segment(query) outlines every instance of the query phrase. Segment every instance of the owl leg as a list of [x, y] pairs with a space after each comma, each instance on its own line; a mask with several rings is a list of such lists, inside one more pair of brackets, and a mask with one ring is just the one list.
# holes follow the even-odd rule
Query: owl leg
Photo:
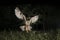
[[32, 27], [30, 26], [29, 25], [26, 29], [27, 32], [31, 31]]

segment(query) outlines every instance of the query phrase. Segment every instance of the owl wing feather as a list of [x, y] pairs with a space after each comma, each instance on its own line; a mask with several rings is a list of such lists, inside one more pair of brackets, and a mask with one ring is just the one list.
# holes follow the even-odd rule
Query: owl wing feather
[[23, 20], [23, 19], [26, 20], [25, 14], [24, 16], [23, 14], [19, 9], [17, 6], [15, 9], [15, 13], [16, 17]]
[[25, 30], [25, 26], [20, 26], [20, 28], [23, 32]]
[[39, 16], [37, 15], [35, 16], [30, 19], [30, 23], [34, 23], [38, 20]]

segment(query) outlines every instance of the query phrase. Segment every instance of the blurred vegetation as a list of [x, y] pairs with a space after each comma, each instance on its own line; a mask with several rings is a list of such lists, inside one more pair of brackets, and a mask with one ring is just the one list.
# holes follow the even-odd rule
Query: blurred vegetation
[[60, 33], [58, 32], [57, 34], [52, 32], [44, 32], [36, 31], [32, 31], [28, 33], [24, 31], [25, 32], [15, 31], [9, 31], [3, 30], [5, 31], [1, 31], [0, 34], [0, 40], [60, 40]]

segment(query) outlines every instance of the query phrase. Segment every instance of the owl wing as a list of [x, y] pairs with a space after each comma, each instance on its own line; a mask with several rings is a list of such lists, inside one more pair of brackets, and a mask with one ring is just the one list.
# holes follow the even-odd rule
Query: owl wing
[[30, 23], [34, 23], [38, 20], [39, 16], [37, 15], [35, 16], [30, 19]]
[[16, 17], [23, 20], [23, 19], [26, 20], [26, 18], [23, 14], [19, 9], [17, 6], [15, 9], [15, 13]]
[[25, 30], [25, 26], [20, 26], [20, 28], [23, 32]]

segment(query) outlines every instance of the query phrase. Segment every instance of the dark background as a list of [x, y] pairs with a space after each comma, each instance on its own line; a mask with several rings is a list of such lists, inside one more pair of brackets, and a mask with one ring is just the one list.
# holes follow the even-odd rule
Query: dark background
[[[5, 3], [2, 4], [1, 2], [2, 5], [0, 5], [0, 30], [3, 30], [5, 29], [8, 30], [11, 29], [11, 30], [21, 30], [19, 28], [20, 25], [23, 25], [23, 21], [22, 20], [20, 20], [15, 16], [14, 11], [15, 8], [16, 8], [17, 5], [20, 9], [26, 16], [28, 15], [28, 16], [34, 16], [34, 13], [36, 16], [37, 14], [41, 14], [42, 16], [40, 16], [41, 18], [39, 18], [38, 22], [30, 26], [33, 26], [33, 30], [40, 31], [41, 30], [42, 31], [43, 30], [43, 31], [50, 31], [50, 30], [53, 30], [56, 31], [57, 29], [60, 29], [60, 6], [59, 3], [57, 5], [56, 2], [55, 3], [52, 3], [52, 2], [50, 3], [49, 1], [48, 3], [44, 3], [42, 2], [42, 3], [35, 3], [35, 4], [34, 3], [32, 4], [32, 3], [24, 3], [24, 2], [20, 3], [17, 1], [12, 4], [10, 4], [11, 2], [8, 2], [6, 1]], [[33, 12], [32, 10], [34, 10]], [[24, 9], [24, 8], [26, 8]], [[12, 1], [13, 2], [13, 1]], [[7, 3], [6, 2], [7, 2]], [[35, 9], [35, 10], [34, 9]], [[29, 14], [28, 14], [29, 13]], [[29, 14], [30, 14], [30, 15]]]

